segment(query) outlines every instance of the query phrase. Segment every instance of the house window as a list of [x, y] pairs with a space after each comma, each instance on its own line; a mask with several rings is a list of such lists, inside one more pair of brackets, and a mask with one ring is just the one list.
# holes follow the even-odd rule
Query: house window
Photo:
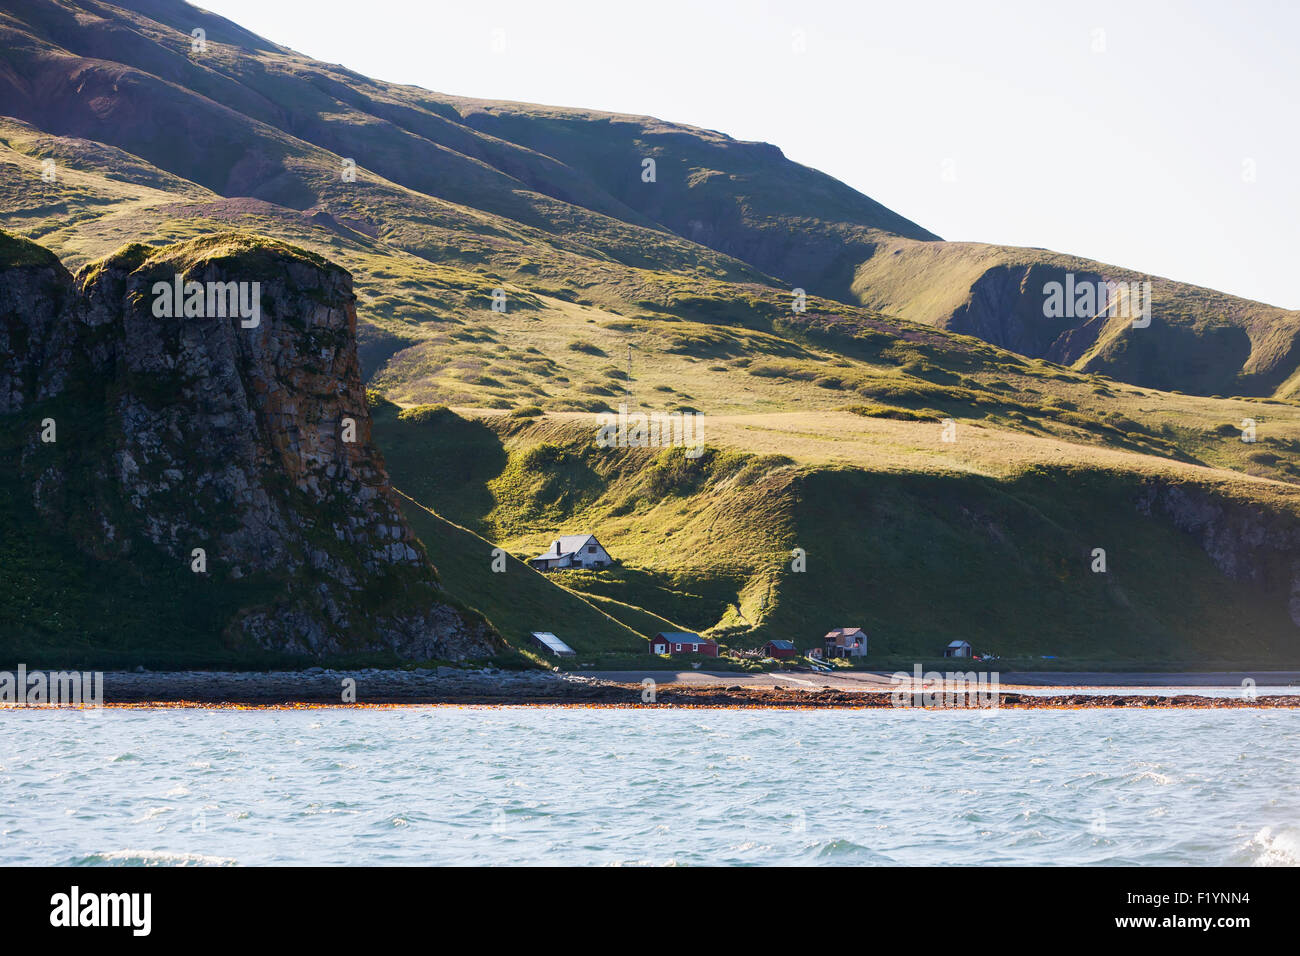
[[681, 643], [676, 645], [676, 649], [677, 653], [682, 651], [682, 647]]
[[593, 545], [587, 547], [588, 553], [593, 554], [597, 553], [597, 547]]

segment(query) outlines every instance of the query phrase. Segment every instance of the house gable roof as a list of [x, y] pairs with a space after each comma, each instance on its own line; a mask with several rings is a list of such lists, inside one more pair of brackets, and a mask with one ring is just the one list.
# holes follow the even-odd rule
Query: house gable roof
[[590, 541], [600, 545], [593, 534], [564, 535], [552, 540], [549, 550], [538, 556], [532, 560], [549, 559], [555, 560], [579, 551]]
[[654, 635], [654, 639], [662, 639], [670, 643], [714, 644], [712, 640], [690, 632], [659, 632]]

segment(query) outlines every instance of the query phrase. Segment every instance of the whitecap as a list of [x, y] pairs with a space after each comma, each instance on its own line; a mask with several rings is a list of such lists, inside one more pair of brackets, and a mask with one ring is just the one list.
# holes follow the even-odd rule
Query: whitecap
[[80, 865], [127, 865], [150, 866], [230, 866], [239, 865], [236, 859], [193, 853], [177, 853], [164, 851], [130, 850], [120, 850], [91, 854], [77, 861]]
[[1287, 828], [1275, 833], [1271, 827], [1263, 827], [1244, 847], [1254, 866], [1300, 866], [1300, 830]]

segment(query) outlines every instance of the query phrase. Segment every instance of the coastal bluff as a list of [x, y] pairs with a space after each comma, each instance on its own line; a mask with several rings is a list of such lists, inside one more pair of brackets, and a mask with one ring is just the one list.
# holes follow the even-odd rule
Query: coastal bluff
[[[164, 638], [198, 656], [262, 652], [314, 659], [375, 652], [401, 660], [461, 660], [491, 656], [501, 639], [481, 616], [458, 605], [440, 586], [435, 569], [401, 513], [381, 455], [371, 441], [371, 421], [357, 359], [355, 298], [348, 272], [289, 244], [245, 234], [221, 234], [160, 247], [132, 244], [71, 276], [48, 250], [0, 233], [0, 414], [5, 417], [6, 523], [38, 544], [28, 566], [3, 572], [29, 578], [4, 582], [4, 631], [38, 649], [43, 635], [84, 634], [89, 654], [99, 644], [130, 649], [129, 622], [171, 626]], [[179, 310], [163, 300], [172, 288], [186, 294]], [[25, 584], [34, 592], [26, 607], [14, 596]]]

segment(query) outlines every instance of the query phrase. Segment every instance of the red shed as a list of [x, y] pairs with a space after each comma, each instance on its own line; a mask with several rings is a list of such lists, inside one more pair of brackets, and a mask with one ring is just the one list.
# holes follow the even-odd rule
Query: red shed
[[772, 640], [763, 645], [763, 651], [766, 656], [779, 659], [794, 658], [797, 654], [797, 650], [795, 646], [791, 641], [783, 640]]

